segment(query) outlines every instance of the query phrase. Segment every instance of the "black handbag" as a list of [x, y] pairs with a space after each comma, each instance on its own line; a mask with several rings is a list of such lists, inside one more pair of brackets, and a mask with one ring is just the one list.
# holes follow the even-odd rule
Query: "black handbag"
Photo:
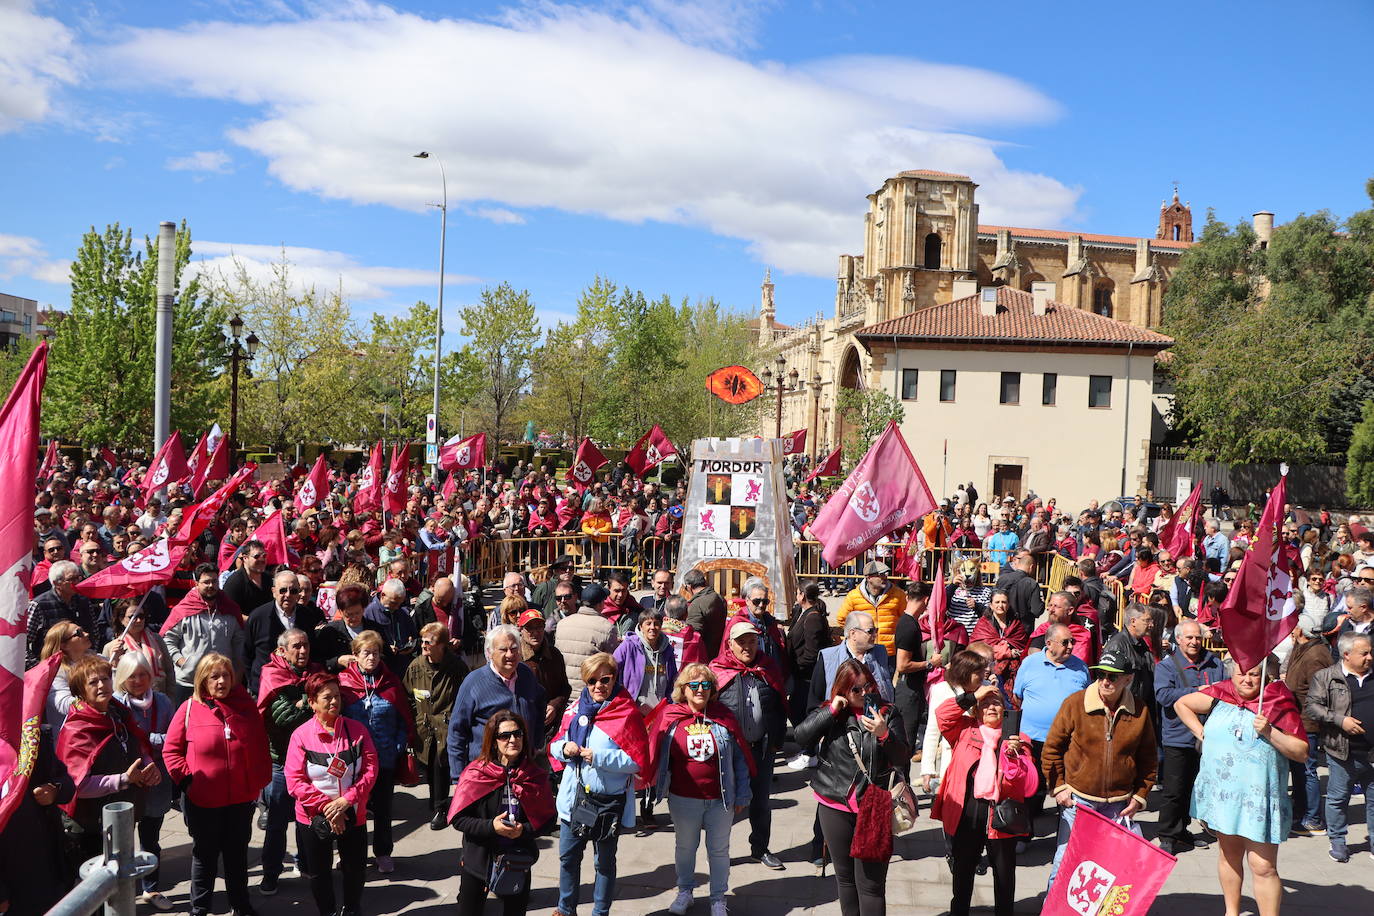
[[517, 850], [498, 854], [492, 857], [488, 882], [488, 891], [499, 897], [511, 896], [523, 892], [527, 886], [532, 868], [538, 854]]
[[[570, 827], [574, 836], [596, 842], [607, 840], [617, 833], [625, 802], [624, 794], [607, 794], [590, 792], [579, 777], [570, 813]], [[580, 765], [578, 774], [568, 774], [564, 777], [580, 775]]]
[[996, 802], [992, 807], [990, 819], [990, 828], [1006, 835], [1015, 836], [1029, 835], [1031, 831], [1029, 808], [1025, 802], [1012, 799], [1003, 799]]

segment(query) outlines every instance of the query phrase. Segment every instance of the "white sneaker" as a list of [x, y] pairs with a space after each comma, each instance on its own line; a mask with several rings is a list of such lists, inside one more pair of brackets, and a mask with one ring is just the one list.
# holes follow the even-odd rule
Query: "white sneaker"
[[804, 753], [799, 753], [789, 760], [786, 765], [790, 770], [799, 771], [808, 768], [815, 768], [818, 764], [818, 760], [815, 756], [810, 756]]
[[691, 907], [693, 900], [693, 892], [689, 889], [679, 889], [675, 898], [672, 903], [668, 908], [668, 913], [672, 916], [685, 916]]

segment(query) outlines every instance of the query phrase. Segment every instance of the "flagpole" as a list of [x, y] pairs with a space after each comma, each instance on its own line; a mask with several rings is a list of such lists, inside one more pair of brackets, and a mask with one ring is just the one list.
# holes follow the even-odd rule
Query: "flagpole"
[[1259, 701], [1257, 709], [1257, 716], [1262, 715], [1264, 694], [1265, 690], [1265, 680], [1267, 673], [1268, 654], [1266, 654], [1261, 666], [1261, 680], [1259, 696]]

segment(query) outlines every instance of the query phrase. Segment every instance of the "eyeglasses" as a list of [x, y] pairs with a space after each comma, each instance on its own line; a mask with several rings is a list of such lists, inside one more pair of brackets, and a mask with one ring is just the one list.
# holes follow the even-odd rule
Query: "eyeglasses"
[[1056, 640], [1051, 643], [1052, 644], [1063, 646], [1068, 646], [1072, 645], [1072, 639], [1065, 638], [1065, 639]]
[[425, 638], [421, 640], [421, 644], [425, 646], [432, 646], [440, 644], [439, 640]]
[[575, 596], [569, 593], [563, 594], [558, 594], [554, 597], [558, 601], [567, 601], [574, 600]]
[[68, 635], [64, 641], [68, 641], [72, 639], [81, 638], [87, 638], [88, 634], [82, 629], [78, 628], [76, 631]]
[[609, 686], [614, 684], [616, 679], [616, 675], [603, 675], [603, 676], [588, 682], [588, 686]]
[[1103, 672], [1101, 675], [1101, 680], [1113, 683], [1127, 676], [1123, 673], [1119, 673]]
[[876, 627], [869, 627], [871, 628], [862, 629], [856, 628], [860, 632], [865, 633], [870, 636], [877, 636], [880, 630]]
[[765, 607], [769, 605], [769, 600], [765, 598], [761, 598], [757, 599], [751, 599], [751, 603], [756, 607]]
[[696, 692], [705, 692], [710, 690], [714, 687], [710, 682], [702, 681], [694, 681], [683, 684], [686, 689]]
[[522, 740], [526, 733], [522, 730], [513, 730], [511, 731], [504, 731], [496, 733], [496, 740], [506, 742]]
[[278, 594], [300, 594], [301, 590], [299, 586], [281, 589], [277, 589]]
[[848, 692], [852, 695], [863, 695], [866, 691], [866, 686], [859, 684], [857, 684], [850, 687]]

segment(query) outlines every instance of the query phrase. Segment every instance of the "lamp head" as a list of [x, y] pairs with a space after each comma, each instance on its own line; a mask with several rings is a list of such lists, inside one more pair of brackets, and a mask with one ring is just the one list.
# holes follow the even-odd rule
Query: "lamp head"
[[429, 158], [429, 153], [425, 151], [421, 151], [413, 155], [413, 158], [421, 159], [425, 159]]

